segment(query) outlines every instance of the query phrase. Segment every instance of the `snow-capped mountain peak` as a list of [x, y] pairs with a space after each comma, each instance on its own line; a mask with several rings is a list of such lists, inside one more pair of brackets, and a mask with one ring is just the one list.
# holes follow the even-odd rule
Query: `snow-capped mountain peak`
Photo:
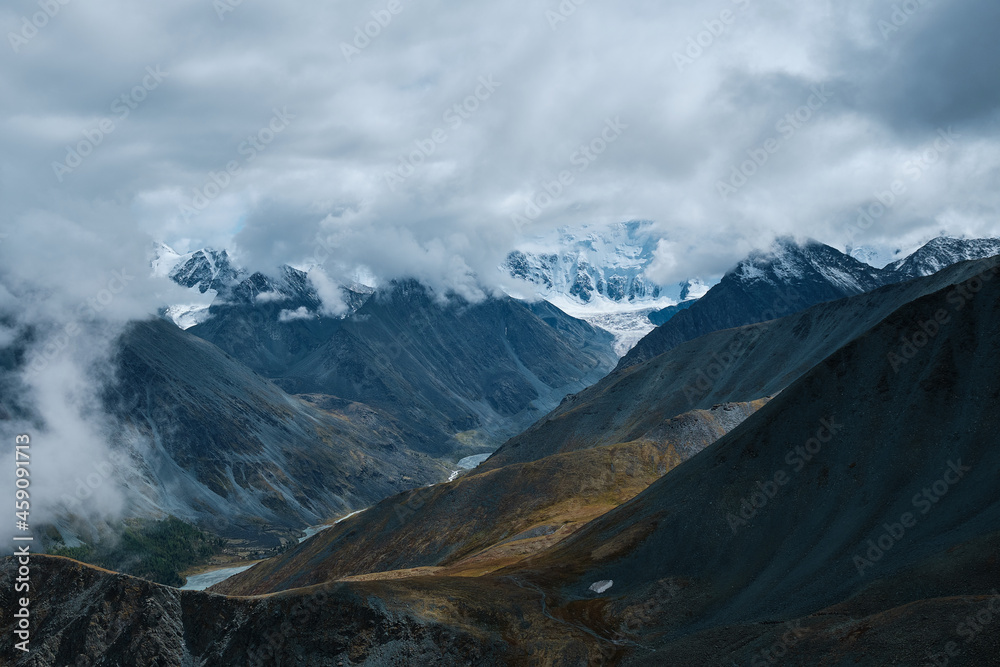
[[661, 237], [650, 222], [633, 221], [603, 226], [589, 225], [571, 229], [562, 227], [554, 236], [535, 238], [509, 253], [499, 270], [527, 284], [525, 288], [571, 315], [616, 334], [618, 353], [623, 354], [654, 326], [648, 317], [651, 312], [674, 306], [680, 301], [698, 298], [708, 291], [709, 286], [698, 279], [675, 285], [659, 285], [645, 275], [655, 257], [655, 252]]
[[202, 294], [212, 289], [218, 293], [224, 293], [239, 283], [246, 275], [246, 271], [234, 266], [226, 250], [217, 251], [206, 247], [182, 258], [168, 276], [177, 283], [190, 288], [197, 288]]
[[576, 230], [561, 228], [555, 238], [538, 238], [509, 253], [501, 269], [513, 277], [529, 282], [543, 297], [552, 294], [574, 297], [581, 305], [590, 304], [606, 309], [614, 304], [654, 302], [662, 296], [663, 287], [647, 280], [645, 272], [652, 260], [659, 237], [652, 229], [652, 223], [635, 221], [602, 227], [586, 226]]
[[958, 262], [988, 257], [1000, 254], [1000, 239], [962, 239], [946, 237], [937, 237], [927, 243], [909, 256], [888, 265], [885, 269], [895, 274], [898, 280], [905, 280], [930, 275]]
[[170, 272], [181, 262], [183, 256], [168, 245], [161, 242], [155, 242], [151, 250], [150, 261], [154, 275], [160, 277], [169, 277]]
[[860, 293], [874, 289], [882, 284], [879, 270], [840, 252], [831, 247], [813, 240], [809, 240], [801, 244], [785, 236], [776, 240], [768, 250], [752, 252], [748, 258], [740, 262], [730, 273], [732, 277], [747, 285], [762, 282], [774, 287], [815, 280], [835, 286], [848, 294]]

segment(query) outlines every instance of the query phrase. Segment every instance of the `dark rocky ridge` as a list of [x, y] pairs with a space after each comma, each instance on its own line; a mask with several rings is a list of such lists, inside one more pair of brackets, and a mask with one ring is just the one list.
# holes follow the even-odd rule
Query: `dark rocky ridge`
[[[278, 303], [253, 304], [239, 303], [212, 306], [213, 318], [189, 331], [213, 343], [294, 394], [325, 394], [366, 404], [395, 417], [413, 447], [437, 456], [457, 456], [486, 451], [530, 424], [565, 396], [600, 379], [614, 365], [613, 337], [548, 305], [528, 305], [506, 297], [470, 304], [456, 297], [444, 301], [413, 281], [395, 284], [369, 298], [355, 313], [344, 319], [322, 317], [280, 322], [278, 310], [289, 306]], [[468, 445], [453, 436], [471, 431]]]
[[[15, 636], [7, 626], [0, 641], [0, 653], [16, 667], [64, 667], [68, 665], [127, 665], [131, 667], [154, 667], [200, 665], [204, 667], [261, 667], [287, 664], [292, 655], [294, 664], [315, 667], [335, 665], [504, 664], [514, 651], [500, 640], [500, 633], [466, 627], [461, 619], [438, 619], [408, 603], [405, 590], [398, 598], [384, 588], [378, 596], [364, 586], [337, 585], [268, 598], [231, 598], [194, 591], [182, 591], [55, 557], [32, 556], [32, 639], [28, 655], [14, 649]], [[11, 595], [17, 568], [15, 558], [0, 560], [0, 600], [6, 610], [15, 608]]]
[[[944, 622], [909, 617], [904, 605], [919, 603], [926, 609], [949, 607], [944, 598], [963, 596], [962, 607], [980, 606], [1000, 583], [996, 562], [1000, 503], [996, 487], [1000, 460], [1000, 337], [1000, 275], [995, 264], [987, 273], [920, 298], [895, 311], [874, 328], [825, 359], [731, 433], [654, 484], [630, 502], [606, 514], [532, 562], [533, 580], [558, 591], [565, 604], [593, 597], [587, 590], [593, 580], [614, 580], [611, 596], [618, 600], [641, 600], [654, 580], [683, 581], [677, 597], [639, 622], [644, 661], [664, 660], [686, 638], [740, 632], [733, 627], [764, 623], [777, 624], [812, 614], [836, 614], [851, 621], [892, 609], [892, 618], [869, 622], [873, 627], [907, 618], [904, 636], [917, 643], [901, 652], [900, 664], [911, 664], [957, 637], [955, 616]], [[788, 478], [747, 521], [736, 520], [743, 501], [782, 471]], [[900, 351], [926, 321], [946, 322], [911, 353]], [[755, 647], [727, 646], [726, 660], [750, 661]], [[997, 646], [996, 633], [970, 649], [980, 656]], [[831, 645], [829, 627], [819, 645], [839, 656], [843, 648]], [[878, 655], [866, 664], [885, 664], [886, 652], [868, 644]], [[815, 452], [807, 461], [794, 448], [808, 446]]]
[[870, 329], [891, 313], [914, 299], [968, 279], [1000, 262], [1000, 257], [957, 264], [931, 276], [896, 284], [845, 299], [819, 304], [796, 314], [765, 323], [715, 332], [685, 343], [644, 363], [615, 371], [600, 382], [564, 400], [560, 406], [500, 448], [481, 468], [492, 469], [517, 461], [528, 461], [561, 451], [632, 440], [667, 418], [695, 408], [708, 408], [718, 403], [747, 401], [776, 394], [837, 349]]
[[634, 365], [668, 351], [686, 341], [714, 331], [766, 321], [794, 313], [816, 304], [862, 293], [883, 286], [931, 274], [960, 261], [986, 258], [1000, 253], [1000, 240], [992, 239], [967, 240], [944, 238], [935, 239], [908, 257], [881, 269], [874, 268], [822, 243], [809, 241], [801, 245], [788, 238], [778, 239], [769, 251], [756, 251], [729, 272], [703, 297], [682, 311], [667, 309], [651, 316], [653, 322], [661, 325], [642, 340], [618, 363], [618, 369]]

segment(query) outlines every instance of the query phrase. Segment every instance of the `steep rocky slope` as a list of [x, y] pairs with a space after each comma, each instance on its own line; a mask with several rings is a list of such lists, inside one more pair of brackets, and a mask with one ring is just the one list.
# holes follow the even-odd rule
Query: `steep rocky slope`
[[268, 377], [292, 394], [324, 394], [363, 403], [392, 415], [403, 428], [412, 447], [439, 456], [461, 456], [488, 451], [554, 407], [562, 397], [600, 379], [615, 363], [611, 336], [550, 307], [530, 306], [509, 298], [491, 298], [474, 305], [456, 297], [444, 300], [413, 281], [393, 285], [372, 295], [352, 316], [342, 319], [313, 316], [282, 321], [278, 314], [250, 304], [219, 306], [217, 316], [191, 330]]
[[[190, 288], [197, 288], [202, 294], [212, 290], [221, 295], [226, 295], [233, 286], [246, 276], [246, 272], [240, 269], [233, 264], [226, 250], [218, 251], [211, 249], [203, 249], [185, 256], [178, 257], [175, 265], [168, 273], [169, 278], [180, 285]], [[171, 249], [164, 247], [165, 250], [172, 253]]]
[[[324, 314], [324, 304], [307, 273], [285, 266], [273, 277], [255, 273], [230, 286], [222, 297], [212, 304], [203, 323], [191, 328], [190, 332], [215, 344], [256, 371], [269, 377], [280, 373], [330, 337], [336, 330], [339, 317]], [[342, 303], [344, 317], [355, 311], [371, 296], [373, 290], [357, 285], [338, 289], [337, 296]]]
[[319, 523], [334, 514], [367, 506], [389, 494], [442, 478], [444, 467], [411, 451], [393, 422], [377, 415], [361, 417], [346, 410], [337, 415], [318, 410], [289, 395], [205, 341], [160, 320], [133, 324], [123, 337], [114, 361], [117, 371], [104, 396], [105, 406], [123, 427], [114, 437], [119, 447], [128, 451], [131, 464], [120, 470], [133, 493], [133, 512], [168, 512], [223, 533], [252, 535], [283, 528], [298, 528]]
[[[614, 581], [607, 596], [619, 614], [637, 610], [654, 581], [674, 580], [680, 589], [671, 601], [634, 620], [643, 645], [634, 656], [650, 664], [714, 645], [725, 660], [750, 661], [785, 622], [809, 616], [811, 651], [830, 651], [830, 665], [865, 646], [876, 653], [864, 664], [883, 664], [893, 650], [899, 664], [913, 664], [952, 641], [961, 646], [964, 660], [997, 649], [996, 633], [965, 643], [956, 612], [985, 607], [1000, 581], [996, 566], [1000, 496], [996, 493], [1000, 456], [1000, 338], [1000, 273], [996, 269], [903, 306], [867, 333], [824, 360], [738, 428], [621, 507], [606, 514], [531, 562], [531, 579], [567, 607], [592, 599], [592, 581]], [[792, 664], [816, 664], [817, 654], [798, 655]], [[889, 624], [893, 629], [884, 640], [872, 642]], [[932, 609], [947, 613], [943, 618], [927, 618]]]
[[961, 282], [999, 263], [1000, 258], [960, 263], [932, 276], [892, 285], [846, 299], [820, 304], [793, 315], [765, 323], [715, 332], [680, 345], [668, 352], [641, 364], [617, 370], [593, 386], [564, 400], [561, 405], [523, 432], [503, 445], [482, 467], [487, 470], [518, 461], [528, 461], [562, 451], [628, 441], [635, 438], [665, 419], [695, 408], [706, 408], [721, 402], [740, 402], [777, 394], [807, 370], [905, 304], [924, 295]]
[[714, 331], [775, 319], [801, 310], [815, 304], [867, 292], [885, 284], [880, 271], [826, 245], [813, 241], [801, 244], [787, 238], [778, 240], [770, 249], [753, 253], [724, 276], [722, 280], [690, 307], [675, 314], [636, 345], [618, 364], [619, 369], [640, 363], [690, 340]]

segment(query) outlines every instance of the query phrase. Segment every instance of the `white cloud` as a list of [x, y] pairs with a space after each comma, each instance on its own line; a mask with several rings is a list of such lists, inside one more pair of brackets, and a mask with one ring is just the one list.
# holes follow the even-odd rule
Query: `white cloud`
[[[220, 18], [209, 2], [187, 0], [137, 11], [122, 0], [96, 0], [66, 9], [11, 60], [0, 101], [0, 181], [10, 222], [27, 220], [32, 210], [64, 218], [108, 239], [118, 221], [181, 248], [234, 246], [251, 268], [267, 270], [314, 257], [318, 238], [331, 244], [322, 268], [333, 281], [347, 280], [363, 268], [383, 279], [411, 275], [476, 298], [501, 257], [524, 235], [569, 224], [652, 219], [678, 251], [671, 277], [722, 272], [746, 249], [790, 232], [846, 245], [854, 211], [944, 127], [955, 125], [963, 139], [882, 221], [854, 242], [887, 243], [904, 233], [926, 238], [942, 231], [980, 235], [997, 234], [998, 171], [988, 156], [1000, 154], [995, 113], [1000, 93], [992, 68], [998, 48], [990, 30], [1000, 11], [990, 0], [966, 0], [928, 5], [886, 40], [877, 28], [888, 7], [872, 0], [837, 3], [749, 2], [586, 3], [553, 30], [545, 13], [559, 3], [522, 0], [479, 7], [448, 0], [409, 5], [348, 63], [341, 50], [379, 5], [311, 4], [294, 10], [244, 2]], [[777, 131], [776, 124], [806, 103], [815, 85], [826, 85], [834, 94], [732, 198], [721, 200], [716, 185]], [[574, 177], [528, 229], [516, 228], [510, 217], [566, 170]], [[60, 183], [52, 169], [107, 116], [116, 126]], [[578, 150], [599, 138], [608, 117], [628, 124], [624, 134], [579, 172]], [[122, 118], [112, 112], [113, 102], [142, 84], [149, 67], [160, 67], [166, 77]], [[194, 218], [180, 215], [178, 207], [206, 187], [219, 192]], [[736, 16], [720, 38], [700, 35], [725, 9]], [[708, 43], [682, 72], [675, 61], [693, 39]], [[294, 115], [281, 133], [267, 134], [275, 109]], [[71, 252], [70, 236], [47, 240], [63, 254]], [[389, 188], [386, 177], [402, 163], [407, 176]], [[7, 10], [3, 17], [14, 26], [20, 16]], [[483, 79], [499, 82], [487, 94]]]
[[304, 306], [302, 306], [295, 310], [282, 310], [279, 314], [279, 322], [288, 322], [315, 318], [316, 316]]
[[339, 285], [330, 279], [322, 268], [317, 267], [310, 270], [308, 274], [309, 280], [315, 289], [322, 305], [321, 314], [326, 316], [339, 317], [347, 312], [348, 308]]
[[262, 292], [256, 296], [256, 302], [261, 303], [279, 302], [287, 299], [287, 296], [279, 292], [272, 291], [270, 292]]

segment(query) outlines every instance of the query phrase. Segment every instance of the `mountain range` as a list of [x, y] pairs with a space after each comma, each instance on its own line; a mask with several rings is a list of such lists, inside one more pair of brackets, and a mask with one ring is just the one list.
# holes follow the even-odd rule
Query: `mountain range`
[[[613, 337], [545, 302], [495, 297], [474, 304], [411, 281], [340, 287], [335, 309], [304, 272], [286, 266], [275, 276], [240, 273], [223, 253], [193, 253], [166, 275], [212, 300], [202, 319], [185, 331], [164, 319], [134, 323], [120, 339], [100, 403], [122, 428], [112, 442], [134, 462], [126, 479], [138, 514], [172, 514], [232, 538], [287, 545], [287, 550], [203, 592], [180, 591], [52, 557], [34, 557], [38, 664], [63, 664], [83, 656], [123, 664], [278, 664], [293, 655], [300, 664], [770, 664], [933, 664], [947, 654], [951, 664], [991, 664], [1000, 645], [988, 628], [997, 597], [1000, 499], [995, 492], [1000, 398], [1000, 259], [997, 241], [937, 239], [903, 260], [875, 268], [820, 243], [783, 240], [743, 261], [700, 298], [690, 298], [614, 367]], [[9, 558], [0, 563], [0, 596], [9, 596], [18, 564]], [[296, 545], [299, 528], [356, 512]], [[473, 470], [455, 470], [457, 458], [493, 451]], [[13, 651], [13, 625], [6, 623], [0, 650]], [[22, 362], [13, 352], [0, 360], [13, 370]]]
[[[998, 260], [960, 263], [938, 274], [817, 306], [772, 322], [718, 332], [687, 343], [646, 363], [616, 371], [595, 385], [565, 400], [557, 409], [505, 445], [469, 475], [454, 482], [393, 497], [290, 551], [220, 585], [218, 591], [239, 594], [256, 594], [315, 584], [341, 577], [416, 568], [443, 567], [451, 574], [484, 571], [519, 560], [499, 548], [510, 541], [527, 552], [573, 533], [579, 527], [631, 497], [623, 488], [642, 489], [723, 436], [849, 341], [863, 335], [894, 312], [927, 295], [953, 289], [1000, 265]], [[608, 502], [608, 493], [618, 493], [617, 502]]]
[[[611, 335], [573, 318], [546, 303], [527, 304], [507, 297], [496, 297], [472, 304], [456, 296], [441, 297], [413, 280], [393, 283], [373, 292], [349, 291], [345, 301], [358, 305], [355, 311], [340, 317], [323, 316], [320, 301], [301, 272], [288, 268], [281, 283], [256, 273], [231, 289], [236, 297], [210, 307], [207, 320], [187, 331], [210, 342], [292, 394], [322, 396], [362, 403], [392, 416], [414, 449], [442, 457], [460, 457], [490, 451], [555, 406], [567, 394], [577, 391], [601, 378], [615, 364]], [[289, 318], [287, 313], [307, 313]]]
[[862, 293], [893, 283], [931, 274], [958, 261], [984, 258], [1000, 253], [1000, 241], [993, 239], [966, 240], [941, 238], [934, 239], [911, 255], [880, 269], [864, 263], [829, 246], [810, 240], [801, 244], [790, 238], [779, 238], [769, 249], [755, 252], [739, 263], [702, 297], [684, 309], [661, 311], [652, 315], [653, 321], [664, 322], [644, 338], [620, 360], [618, 369], [653, 358], [688, 340], [718, 330], [766, 321], [796, 312], [815, 304]]
[[[272, 664], [293, 654], [300, 664], [771, 664], [935, 664], [993, 664], [1000, 642], [991, 628], [997, 600], [1000, 499], [995, 492], [1000, 396], [1000, 258], [957, 263], [938, 273], [823, 302], [775, 320], [722, 330], [681, 343], [663, 355], [616, 370], [606, 381], [566, 401], [514, 446], [509, 442], [481, 467], [444, 484], [391, 497], [215, 588], [224, 595], [170, 589], [56, 558], [35, 557], [41, 607], [35, 620], [48, 665], [85, 655], [128, 664]], [[7, 558], [0, 568], [0, 590], [10, 591], [18, 566]], [[9, 622], [0, 640], [0, 650], [14, 649]], [[755, 394], [754, 403], [725, 401]]]

